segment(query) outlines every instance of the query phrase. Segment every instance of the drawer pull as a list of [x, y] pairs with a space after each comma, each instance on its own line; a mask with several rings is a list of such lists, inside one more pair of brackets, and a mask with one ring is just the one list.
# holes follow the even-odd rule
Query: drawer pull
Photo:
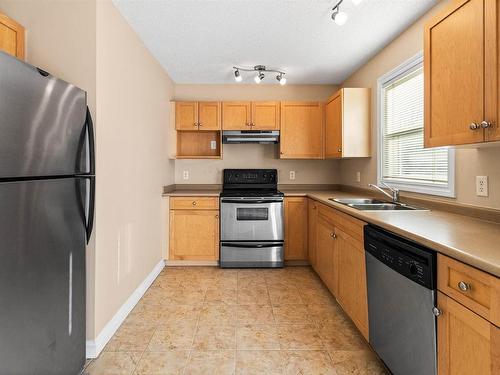
[[192, 204], [194, 207], [196, 205], [196, 201], [193, 201]]
[[458, 283], [458, 287], [461, 291], [466, 292], [471, 289], [471, 288], [470, 284], [467, 283], [463, 281], [461, 281]]

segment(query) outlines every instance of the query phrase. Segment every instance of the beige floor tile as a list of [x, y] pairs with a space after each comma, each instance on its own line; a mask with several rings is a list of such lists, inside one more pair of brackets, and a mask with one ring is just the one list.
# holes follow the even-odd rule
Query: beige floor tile
[[264, 277], [260, 276], [247, 276], [249, 277], [244, 277], [238, 278], [237, 285], [238, 289], [245, 289], [262, 288], [266, 288], [266, 281]]
[[326, 304], [311, 304], [307, 305], [308, 312], [310, 317], [314, 322], [318, 323], [330, 321], [344, 320], [347, 318], [340, 307], [334, 300]]
[[197, 323], [194, 321], [180, 321], [158, 326], [151, 339], [148, 346], [148, 350], [153, 352], [158, 351], [183, 350], [189, 350], [192, 346], [194, 335], [196, 331]]
[[161, 320], [165, 309], [161, 306], [156, 306], [142, 305], [135, 308], [134, 309], [125, 320], [124, 324], [128, 324], [147, 325], [156, 326]]
[[293, 305], [302, 304], [302, 300], [297, 289], [295, 288], [283, 288], [269, 287], [269, 294], [272, 305], [282, 305], [289, 304]]
[[181, 375], [187, 363], [189, 356], [189, 351], [170, 351], [168, 352], [145, 352], [142, 357], [138, 365], [134, 375]]
[[238, 305], [237, 308], [237, 323], [241, 325], [242, 324], [271, 324], [275, 322], [272, 307], [268, 305]]
[[138, 352], [102, 352], [99, 357], [91, 362], [84, 372], [85, 375], [132, 375], [141, 357], [142, 353]]
[[290, 375], [337, 375], [329, 356], [326, 351], [284, 351], [285, 374]]
[[301, 297], [304, 304], [325, 304], [336, 303], [334, 298], [329, 291], [321, 289], [311, 288], [299, 288], [299, 294]]
[[202, 351], [192, 350], [188, 364], [183, 375], [232, 375], [235, 371], [235, 350]]
[[354, 374], [359, 375], [389, 375], [389, 373], [373, 352], [369, 350], [362, 350], [360, 351], [338, 351], [330, 352], [330, 356], [332, 359], [334, 367], [336, 370], [338, 375], [350, 375]]
[[273, 306], [273, 311], [275, 319], [278, 324], [303, 323], [311, 323], [313, 322], [306, 305], [291, 305], [283, 304], [285, 305]]
[[311, 324], [291, 324], [287, 325], [277, 325], [281, 349], [292, 350], [313, 350], [324, 349], [324, 346], [317, 329], [315, 325]]
[[235, 326], [227, 325], [199, 325], [194, 339], [193, 348], [199, 350], [211, 350], [232, 349], [236, 349], [235, 330]]
[[110, 341], [105, 347], [105, 351], [111, 351], [134, 352], [138, 351], [141, 352], [146, 349], [155, 331], [155, 327], [150, 325], [128, 324], [124, 323], [118, 330]]
[[366, 342], [350, 320], [346, 319], [345, 320], [331, 321], [320, 323], [318, 325], [318, 330], [326, 349], [329, 351], [344, 350], [362, 350], [368, 348]]
[[198, 321], [201, 311], [201, 306], [193, 305], [170, 305], [166, 306], [162, 309], [160, 317], [157, 322], [160, 324], [165, 324], [170, 322], [187, 321]]
[[164, 303], [170, 305], [174, 304], [179, 305], [200, 305], [203, 303], [205, 296], [205, 290], [196, 290], [185, 288], [181, 288], [183, 289], [178, 289], [165, 298]]
[[238, 288], [237, 295], [237, 303], [240, 305], [247, 305], [251, 304], [264, 305], [270, 305], [270, 301], [267, 289], [267, 287], [262, 287], [246, 288], [242, 289]]
[[235, 305], [237, 302], [237, 294], [236, 289], [221, 288], [219, 289], [211, 289], [207, 290], [205, 297], [205, 303], [223, 303], [229, 305]]
[[238, 351], [239, 350], [273, 349], [278, 350], [280, 349], [280, 344], [278, 332], [275, 325], [244, 325], [236, 327], [236, 343]]
[[284, 356], [282, 351], [262, 350], [240, 351], [238, 349], [236, 356], [236, 375], [280, 375], [284, 374]]
[[212, 290], [229, 289], [236, 290], [237, 288], [237, 276], [235, 275], [233, 276], [220, 276], [216, 279], [209, 285], [208, 286], [208, 290]]
[[222, 324], [235, 325], [237, 316], [236, 311], [237, 305], [229, 305], [220, 303], [218, 304], [206, 304], [202, 307], [199, 320], [199, 325], [215, 325]]

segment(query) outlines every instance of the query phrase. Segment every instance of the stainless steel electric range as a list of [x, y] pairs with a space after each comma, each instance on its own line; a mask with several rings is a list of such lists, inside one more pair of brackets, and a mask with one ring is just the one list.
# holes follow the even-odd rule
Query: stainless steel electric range
[[276, 169], [225, 169], [223, 179], [223, 190], [220, 196], [221, 237], [220, 246], [220, 266], [224, 268], [269, 267], [284, 267], [284, 194], [277, 190], [277, 184], [278, 178]]

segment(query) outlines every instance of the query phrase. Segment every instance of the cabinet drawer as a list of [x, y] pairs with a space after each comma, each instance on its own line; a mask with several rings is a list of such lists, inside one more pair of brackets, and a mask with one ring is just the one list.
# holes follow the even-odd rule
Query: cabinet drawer
[[170, 210], [184, 210], [188, 209], [197, 210], [205, 210], [203, 209], [211, 210], [219, 208], [219, 198], [213, 197], [170, 197]]
[[363, 233], [364, 222], [350, 216], [333, 208], [323, 204], [319, 205], [319, 215], [329, 221], [337, 227], [343, 230], [355, 239], [362, 243], [364, 234]]
[[438, 289], [481, 316], [500, 327], [500, 279], [494, 276], [438, 253]]

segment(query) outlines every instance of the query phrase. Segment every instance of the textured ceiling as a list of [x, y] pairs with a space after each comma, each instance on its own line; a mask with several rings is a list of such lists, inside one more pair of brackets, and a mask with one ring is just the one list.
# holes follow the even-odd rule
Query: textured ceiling
[[[234, 83], [232, 65], [251, 67], [258, 64], [286, 71], [289, 84], [339, 84], [374, 54], [436, 4], [438, 0], [364, 0], [357, 6], [350, 0], [344, 0], [340, 10], [348, 13], [349, 19], [345, 25], [339, 27], [330, 18], [332, 5], [337, 1], [315, 0], [114, 0], [114, 3], [176, 83]], [[253, 73], [243, 74], [245, 82], [253, 82]], [[276, 83], [275, 76], [268, 75], [263, 83]]]

